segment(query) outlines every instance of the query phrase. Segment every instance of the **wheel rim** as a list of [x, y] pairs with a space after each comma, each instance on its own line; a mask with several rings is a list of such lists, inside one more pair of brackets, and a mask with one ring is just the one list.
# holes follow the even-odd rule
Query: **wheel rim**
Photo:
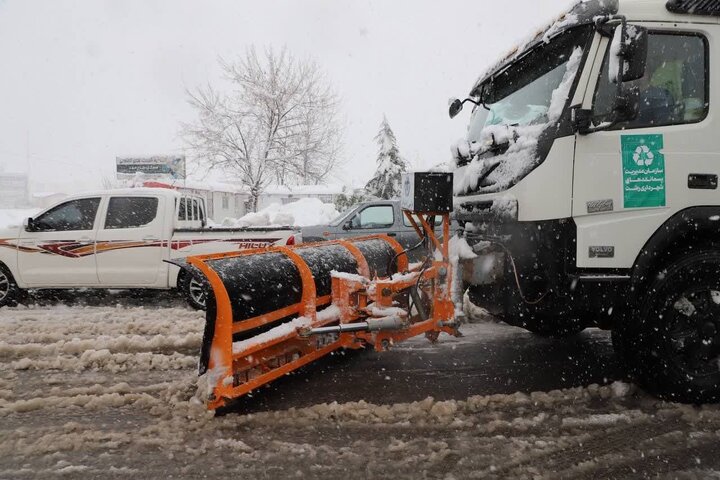
[[674, 366], [690, 377], [703, 377], [711, 375], [717, 375], [720, 369], [720, 290], [705, 288], [697, 288], [688, 290], [673, 300], [662, 316], [668, 319], [666, 334], [666, 345], [670, 353], [669, 357]]
[[199, 282], [193, 278], [191, 278], [188, 285], [189, 293], [190, 296], [195, 303], [204, 307], [206, 303], [207, 293], [206, 289], [203, 283]]
[[4, 272], [0, 271], [0, 303], [8, 296], [10, 289], [10, 282], [8, 276]]

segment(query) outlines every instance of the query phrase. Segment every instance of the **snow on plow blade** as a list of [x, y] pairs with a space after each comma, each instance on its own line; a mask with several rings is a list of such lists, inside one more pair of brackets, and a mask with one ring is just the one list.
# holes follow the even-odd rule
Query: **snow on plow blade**
[[[423, 333], [457, 333], [452, 323], [453, 305], [449, 292], [449, 265], [447, 261], [429, 260], [411, 271], [401, 245], [385, 234], [347, 240], [323, 242], [292, 247], [283, 246], [190, 257], [187, 262], [206, 277], [213, 289], [207, 303], [206, 322], [199, 364], [200, 374], [205, 374], [211, 391], [207, 406], [213, 410], [226, 403], [340, 348], [361, 348], [370, 344], [380, 351], [391, 343]], [[437, 294], [437, 280], [445, 281], [443, 291]], [[408, 307], [414, 299], [415, 309]]]

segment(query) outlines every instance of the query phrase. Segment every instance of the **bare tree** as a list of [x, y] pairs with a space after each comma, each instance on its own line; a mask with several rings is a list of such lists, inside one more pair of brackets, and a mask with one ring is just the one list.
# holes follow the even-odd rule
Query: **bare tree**
[[194, 123], [183, 124], [182, 135], [197, 160], [210, 170], [221, 169], [236, 178], [250, 190], [252, 211], [257, 208], [257, 199], [267, 185], [273, 182], [283, 184], [320, 182], [337, 166], [341, 135], [338, 100], [317, 64], [313, 61], [297, 59], [284, 48], [278, 52], [268, 49], [260, 56], [254, 47], [250, 47], [242, 58], [234, 62], [219, 61], [231, 88], [225, 94], [210, 86], [188, 92], [189, 102], [198, 111], [198, 118]]

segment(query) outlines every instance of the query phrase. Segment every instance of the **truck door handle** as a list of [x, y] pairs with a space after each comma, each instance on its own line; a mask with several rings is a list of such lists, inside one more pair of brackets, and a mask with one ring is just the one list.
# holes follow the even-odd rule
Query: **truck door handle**
[[91, 237], [83, 236], [78, 239], [79, 242], [84, 243], [93, 243], [94, 241]]
[[158, 238], [154, 236], [146, 236], [142, 238], [142, 241], [146, 243], [150, 243], [158, 240]]
[[718, 175], [714, 174], [688, 174], [688, 188], [693, 189], [717, 189], [718, 185]]
[[395, 237], [397, 234], [394, 232], [390, 232], [386, 234], [391, 237]]

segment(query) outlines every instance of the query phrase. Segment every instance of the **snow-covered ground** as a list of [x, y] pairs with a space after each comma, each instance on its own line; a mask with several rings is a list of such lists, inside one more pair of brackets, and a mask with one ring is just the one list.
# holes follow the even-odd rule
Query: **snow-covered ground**
[[[238, 478], [493, 478], [685, 478], [720, 478], [720, 459], [717, 454], [720, 437], [720, 409], [716, 406], [697, 407], [660, 402], [623, 382], [544, 392], [484, 395], [452, 400], [424, 400], [384, 405], [372, 403], [373, 392], [365, 390], [365, 400], [343, 403], [324, 403], [286, 410], [212, 416], [197, 402], [195, 370], [204, 314], [183, 308], [35, 306], [0, 310], [0, 478], [125, 478], [214, 477], [231, 474]], [[466, 325], [464, 339], [445, 341], [429, 349], [425, 339], [415, 339], [402, 347], [409, 353], [418, 348], [420, 356], [451, 356], [462, 345], [498, 335], [511, 338], [517, 330], [495, 324]], [[354, 383], [337, 383], [337, 389], [364, 388]], [[292, 405], [293, 390], [282, 391]], [[323, 375], [315, 370], [306, 375]]]
[[0, 209], [0, 228], [6, 228], [11, 226], [20, 225], [25, 218], [32, 216], [39, 212], [40, 210], [36, 208], [31, 208], [29, 209]]

